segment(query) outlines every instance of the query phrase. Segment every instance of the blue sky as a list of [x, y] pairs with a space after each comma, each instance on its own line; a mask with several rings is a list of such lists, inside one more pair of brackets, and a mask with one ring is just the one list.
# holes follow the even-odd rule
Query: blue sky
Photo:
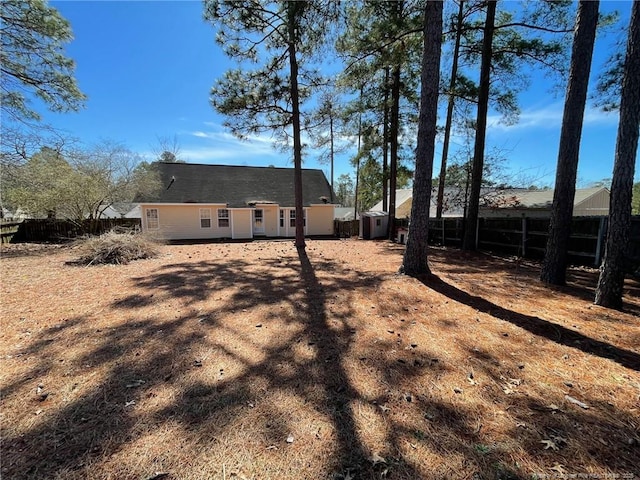
[[[67, 47], [67, 54], [77, 62], [76, 76], [80, 87], [88, 97], [86, 108], [78, 113], [56, 114], [42, 111], [44, 120], [54, 126], [65, 130], [86, 144], [109, 138], [151, 158], [151, 151], [157, 147], [157, 137], [176, 137], [184, 160], [199, 163], [290, 166], [289, 156], [273, 149], [268, 134], [246, 142], [237, 140], [222, 128], [223, 118], [216, 113], [209, 103], [209, 92], [216, 79], [232, 66], [215, 42], [215, 29], [202, 19], [202, 3], [198, 1], [167, 2], [163, 1], [53, 1], [52, 5], [71, 23], [75, 38]], [[553, 186], [564, 94], [550, 95], [551, 81], [536, 73], [529, 90], [520, 96], [521, 113], [520, 123], [508, 127], [499, 123], [496, 116], [490, 116], [487, 143], [502, 151], [509, 158], [509, 167], [515, 172], [521, 172], [538, 183]], [[578, 177], [580, 187], [612, 175], [618, 114], [606, 114], [590, 107], [586, 113]], [[613, 37], [597, 40], [592, 77], [599, 71], [613, 42]], [[630, 2], [603, 1], [600, 10], [618, 10], [625, 27], [629, 19]], [[345, 158], [336, 164], [336, 175], [354, 172]], [[311, 153], [303, 165], [308, 168], [323, 168], [328, 175], [328, 166], [318, 164]], [[436, 148], [436, 164], [443, 146], [439, 143]]]

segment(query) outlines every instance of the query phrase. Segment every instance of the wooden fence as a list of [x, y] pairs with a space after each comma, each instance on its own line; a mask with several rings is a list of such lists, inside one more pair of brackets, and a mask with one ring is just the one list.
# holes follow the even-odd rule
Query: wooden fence
[[0, 222], [0, 243], [4, 244], [5, 243], [11, 243], [14, 239], [18, 232], [22, 221], [18, 222], [6, 222], [2, 221], [4, 222]]
[[359, 220], [352, 220], [348, 221], [334, 220], [334, 235], [341, 238], [346, 238], [359, 235]]
[[[478, 249], [537, 259], [543, 258], [547, 240], [550, 219], [546, 218], [525, 218], [480, 218], [476, 230], [476, 243]], [[607, 230], [607, 217], [573, 217], [569, 245], [569, 259], [572, 264], [599, 266], [603, 257]], [[429, 243], [433, 245], [446, 245], [460, 247], [462, 243], [464, 222], [463, 218], [446, 218], [442, 219], [430, 219], [429, 224]], [[632, 217], [632, 225], [630, 237], [629, 254], [630, 263], [636, 265], [640, 264], [640, 216]]]
[[69, 240], [83, 235], [90, 234], [98, 235], [117, 228], [130, 229], [140, 229], [141, 224], [140, 219], [119, 218], [115, 219], [86, 220], [79, 222], [74, 222], [66, 220], [50, 219], [28, 219], [21, 222], [4, 223], [0, 224], [1, 238], [3, 243], [36, 242], [57, 242]]

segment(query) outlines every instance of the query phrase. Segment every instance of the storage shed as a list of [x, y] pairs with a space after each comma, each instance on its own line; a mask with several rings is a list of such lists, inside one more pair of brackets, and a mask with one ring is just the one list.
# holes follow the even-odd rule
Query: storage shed
[[360, 229], [359, 236], [363, 239], [369, 239], [382, 238], [387, 237], [389, 216], [387, 212], [376, 211], [376, 212], [371, 211], [367, 212], [361, 213], [360, 218]]

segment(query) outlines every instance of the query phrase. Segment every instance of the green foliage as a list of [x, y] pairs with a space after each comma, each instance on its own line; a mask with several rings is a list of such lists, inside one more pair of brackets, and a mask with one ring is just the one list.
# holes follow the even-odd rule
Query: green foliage
[[632, 214], [635, 215], [640, 215], [640, 182], [638, 182], [633, 185], [632, 202]]
[[58, 217], [79, 220], [86, 218], [98, 218], [105, 209], [113, 203], [118, 201], [131, 202], [137, 194], [152, 198], [161, 188], [159, 176], [152, 164], [141, 163], [138, 156], [120, 145], [111, 143], [104, 143], [90, 149], [77, 151], [64, 157], [60, 152], [46, 147], [30, 157], [23, 165], [11, 166], [12, 173], [7, 184], [3, 186], [3, 200], [14, 208], [20, 208], [34, 217], [42, 217], [54, 214]]
[[341, 174], [338, 178], [335, 189], [336, 197], [336, 203], [337, 203], [345, 207], [353, 206], [354, 198], [354, 182], [350, 175], [346, 174]]
[[28, 94], [34, 95], [42, 100], [54, 111], [78, 110], [82, 107], [85, 97], [79, 89], [73, 76], [74, 62], [64, 55], [63, 46], [74, 38], [69, 24], [57, 11], [42, 0], [3, 0], [0, 12], [0, 36], [1, 40], [0, 61], [2, 72], [0, 79], [0, 101], [3, 114], [17, 120], [39, 120], [39, 114], [30, 108]]
[[[290, 46], [295, 46], [295, 55], [299, 65], [296, 81], [300, 84], [297, 94], [301, 103], [308, 99], [322, 80], [315, 67], [306, 68], [307, 64], [312, 62], [314, 53], [320, 48], [326, 29], [328, 10], [322, 2], [269, 2], [209, 0], [205, 2], [205, 19], [218, 27], [217, 43], [222, 47], [226, 55], [240, 63], [242, 67], [228, 71], [216, 83], [211, 90], [210, 100], [216, 110], [227, 117], [224, 124], [236, 137], [243, 138], [265, 132], [274, 132], [284, 145], [289, 145], [290, 129], [292, 122], [292, 81], [290, 69]], [[290, 38], [288, 14], [293, 14], [295, 25], [295, 38]]]
[[[422, 11], [416, 2], [393, 2], [363, 1], [347, 3], [345, 14], [347, 21], [345, 30], [338, 38], [336, 48], [346, 67], [338, 79], [338, 86], [349, 92], [360, 94], [346, 106], [352, 120], [361, 118], [364, 123], [378, 132], [376, 136], [370, 136], [365, 147], [369, 153], [381, 157], [392, 139], [384, 137], [386, 121], [388, 136], [392, 129], [390, 114], [392, 81], [391, 72], [396, 67], [400, 67], [400, 99], [397, 126], [399, 132], [398, 141], [399, 156], [406, 161], [413, 161], [413, 151], [415, 147], [415, 128], [417, 120], [421, 42], [419, 30]], [[351, 125], [355, 135], [356, 125]]]
[[12, 208], [20, 208], [34, 217], [46, 217], [52, 214], [59, 214], [65, 216], [71, 213], [75, 186], [78, 181], [78, 176], [72, 167], [57, 151], [46, 147], [34, 155], [22, 166], [12, 168], [12, 172], [3, 186], [3, 200]]

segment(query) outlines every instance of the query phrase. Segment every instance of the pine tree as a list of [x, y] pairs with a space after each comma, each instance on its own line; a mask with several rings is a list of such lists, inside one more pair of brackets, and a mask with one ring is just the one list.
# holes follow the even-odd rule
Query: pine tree
[[609, 218], [609, 226], [603, 262], [596, 291], [595, 303], [602, 306], [614, 308], [622, 308], [622, 294], [624, 281], [626, 252], [629, 244], [629, 236], [631, 221], [631, 204], [634, 173], [640, 127], [640, 2], [634, 2], [629, 27], [626, 56], [623, 69], [622, 87], [620, 99], [620, 119], [618, 129], [614, 167], [611, 190], [611, 200]]
[[425, 4], [423, 35], [424, 46], [421, 77], [421, 95], [416, 156], [416, 167], [411, 215], [412, 223], [409, 231], [402, 269], [406, 274], [414, 276], [429, 273], [427, 249], [429, 209], [431, 190], [431, 178], [433, 167], [436, 132], [440, 64], [442, 33], [442, 19], [443, 1], [430, 1]]
[[[248, 135], [267, 131], [277, 133], [286, 145], [292, 140], [293, 146], [294, 182], [296, 218], [303, 219], [302, 184], [302, 119], [301, 104], [312, 94], [311, 87], [320, 84], [320, 78], [314, 68], [305, 68], [312, 64], [313, 58], [321, 46], [332, 19], [331, 4], [320, 1], [289, 1], [283, 0], [272, 2], [257, 0], [206, 0], [205, 5], [205, 19], [219, 26], [219, 31], [217, 40], [229, 57], [253, 66], [253, 70], [246, 68], [231, 70], [212, 88], [211, 102], [219, 112], [229, 117], [225, 124], [233, 134], [241, 138]], [[305, 246], [303, 222], [296, 221], [295, 245], [302, 250]]]
[[554, 194], [548, 238], [541, 273], [541, 280], [546, 283], [560, 285], [565, 284], [569, 240], [575, 192], [580, 143], [584, 113], [586, 102], [589, 76], [597, 26], [599, 2], [588, 0], [579, 2], [572, 53], [571, 64], [563, 117]]

